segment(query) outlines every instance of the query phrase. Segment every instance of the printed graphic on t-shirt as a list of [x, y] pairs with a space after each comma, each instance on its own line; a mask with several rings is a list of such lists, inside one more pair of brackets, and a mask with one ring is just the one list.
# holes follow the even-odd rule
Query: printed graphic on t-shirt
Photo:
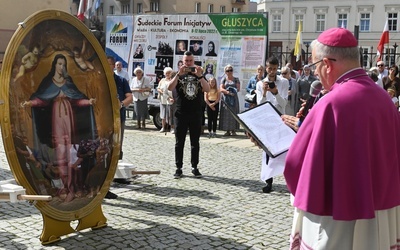
[[193, 100], [196, 98], [199, 91], [199, 86], [197, 77], [196, 77], [192, 75], [188, 75], [183, 78], [184, 79], [179, 79], [181, 87], [181, 89], [184, 94], [185, 98], [189, 100]]

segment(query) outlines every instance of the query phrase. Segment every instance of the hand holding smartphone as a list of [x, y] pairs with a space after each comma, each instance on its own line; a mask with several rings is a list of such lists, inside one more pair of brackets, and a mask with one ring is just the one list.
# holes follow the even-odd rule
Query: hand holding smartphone
[[196, 70], [196, 68], [194, 67], [186, 67], [185, 70], [186, 73], [191, 72], [193, 72], [193, 74]]

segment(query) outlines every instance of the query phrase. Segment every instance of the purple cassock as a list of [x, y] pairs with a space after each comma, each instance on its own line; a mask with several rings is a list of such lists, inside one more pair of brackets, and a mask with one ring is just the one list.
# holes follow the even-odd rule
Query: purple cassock
[[289, 191], [294, 195], [294, 206], [309, 213], [322, 216], [331, 216], [336, 220], [350, 220], [375, 218], [375, 210], [385, 210], [400, 205], [400, 115], [386, 92], [378, 86], [368, 77], [363, 69], [359, 68], [350, 71], [341, 76], [332, 87], [330, 92], [320, 100], [311, 110], [297, 134], [287, 155], [284, 174]]

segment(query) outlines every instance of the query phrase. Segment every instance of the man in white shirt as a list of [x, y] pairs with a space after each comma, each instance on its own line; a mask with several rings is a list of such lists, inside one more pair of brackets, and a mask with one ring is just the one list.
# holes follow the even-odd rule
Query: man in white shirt
[[117, 61], [115, 64], [115, 68], [114, 73], [119, 76], [125, 78], [129, 83], [130, 79], [129, 74], [125, 70], [124, 71], [122, 67], [122, 63], [121, 61]]
[[[274, 57], [269, 57], [266, 62], [266, 67], [267, 77], [256, 84], [256, 89], [257, 105], [268, 101], [272, 103], [282, 114], [285, 114], [285, 109], [287, 104], [289, 87], [289, 81], [285, 78], [278, 75], [277, 74], [279, 63], [278, 59]], [[264, 156], [263, 159], [266, 158], [266, 164], [262, 163], [261, 179], [268, 184], [263, 189], [263, 193], [270, 193], [272, 190], [273, 177], [269, 178], [265, 176], [265, 172], [268, 167], [272, 164], [274, 159], [268, 157], [265, 152], [263, 152]]]
[[270, 57], [266, 63], [266, 67], [267, 77], [260, 81], [256, 84], [257, 104], [263, 103], [267, 101], [271, 102], [282, 114], [285, 114], [285, 109], [287, 102], [288, 95], [289, 83], [287, 79], [277, 75], [277, 70], [279, 65], [279, 61], [274, 57]]
[[377, 64], [378, 69], [379, 73], [378, 78], [382, 80], [383, 77], [388, 76], [388, 71], [385, 67], [385, 63], [382, 61], [378, 61]]

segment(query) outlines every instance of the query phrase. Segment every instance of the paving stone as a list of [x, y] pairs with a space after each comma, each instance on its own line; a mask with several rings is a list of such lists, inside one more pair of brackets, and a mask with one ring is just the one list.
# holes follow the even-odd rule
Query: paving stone
[[[132, 163], [140, 170], [161, 170], [161, 175], [143, 175], [133, 179], [130, 185], [111, 183], [111, 190], [120, 196], [117, 200], [103, 200], [102, 208], [107, 220], [108, 227], [96, 230], [89, 229], [66, 236], [60, 241], [43, 247], [39, 239], [43, 226], [42, 217], [36, 207], [27, 202], [12, 203], [4, 202], [0, 203], [0, 249], [70, 249], [70, 245], [77, 249], [230, 249], [287, 249], [289, 245], [289, 237], [293, 211], [283, 177], [274, 178], [273, 192], [264, 195], [261, 190], [264, 185], [259, 179], [261, 159], [261, 150], [257, 148], [243, 135], [230, 138], [223, 137], [209, 139], [205, 136], [200, 137], [200, 160], [199, 167], [204, 178], [197, 179], [192, 176], [190, 166], [190, 140], [187, 136], [184, 154], [184, 178], [174, 180], [174, 136], [161, 134], [149, 123], [146, 131], [135, 130], [133, 121], [128, 120], [124, 141], [124, 162]], [[0, 142], [0, 180], [13, 178], [6, 158], [2, 142]]]

